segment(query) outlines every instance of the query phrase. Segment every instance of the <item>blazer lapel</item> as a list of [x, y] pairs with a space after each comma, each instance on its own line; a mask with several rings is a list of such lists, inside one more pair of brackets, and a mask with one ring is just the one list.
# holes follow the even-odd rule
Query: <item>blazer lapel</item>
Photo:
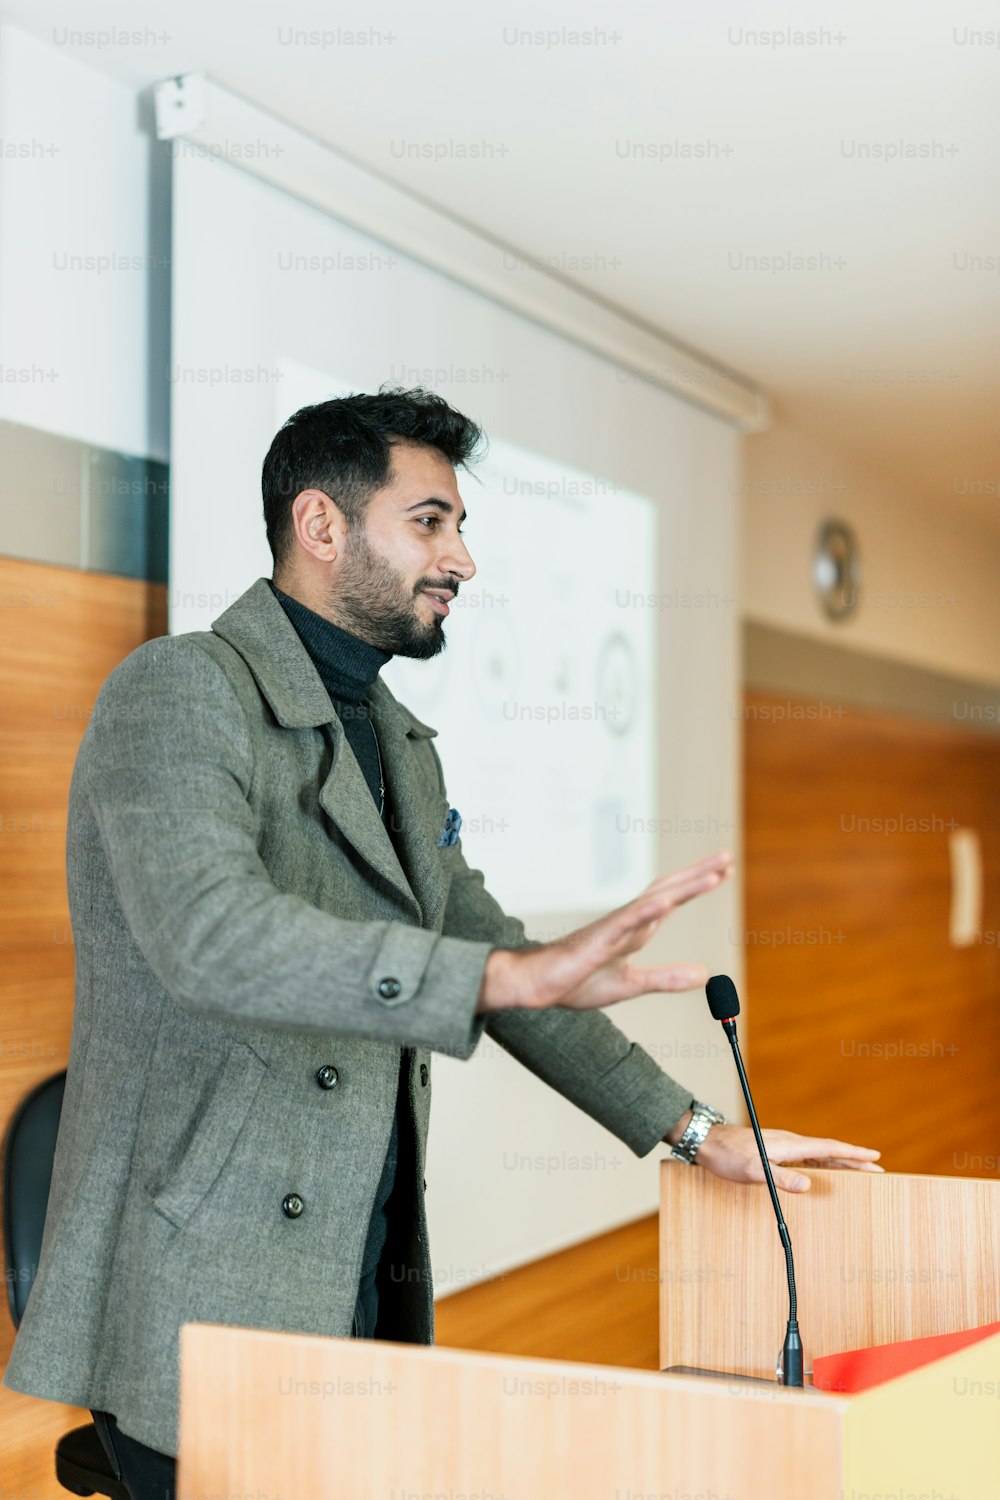
[[[319, 792], [319, 803], [343, 836], [374, 871], [406, 901], [416, 921], [422, 924], [422, 909], [417, 892], [409, 882], [378, 811], [367, 782], [349, 745], [341, 721], [335, 715], [319, 727], [330, 745], [332, 758], [329, 772]], [[380, 733], [379, 746], [387, 781], [389, 777], [388, 757]]]
[[[373, 686], [370, 698], [390, 798], [393, 837], [400, 852], [405, 876], [421, 907], [424, 927], [435, 927], [446, 903], [449, 883], [435, 843], [442, 829], [436, 817], [439, 810], [421, 778], [416, 741], [437, 735], [436, 730], [422, 723], [398, 702], [380, 677]], [[377, 818], [379, 829], [390, 842], [381, 821]]]
[[447, 898], [447, 883], [435, 845], [440, 829], [431, 826], [435, 815], [419, 777], [412, 740], [437, 734], [398, 703], [384, 683], [377, 679], [370, 697], [391, 807], [394, 838], [401, 852], [401, 862], [328, 695], [306, 649], [264, 577], [259, 579], [212, 624], [212, 629], [242, 655], [279, 723], [286, 728], [319, 728], [332, 749], [330, 769], [318, 795], [321, 806], [353, 848], [402, 900], [418, 925], [434, 927]]

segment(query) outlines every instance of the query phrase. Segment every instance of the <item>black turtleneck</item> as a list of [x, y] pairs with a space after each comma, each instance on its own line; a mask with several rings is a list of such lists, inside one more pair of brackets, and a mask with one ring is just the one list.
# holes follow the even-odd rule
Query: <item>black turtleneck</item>
[[[392, 659], [391, 655], [351, 634], [281, 591], [273, 582], [269, 581], [272, 591], [285, 611], [309, 654], [343, 724], [346, 738], [366, 779], [377, 808], [380, 802], [380, 776], [379, 753], [367, 697], [381, 669]], [[387, 788], [381, 817], [387, 828], [391, 820]]]

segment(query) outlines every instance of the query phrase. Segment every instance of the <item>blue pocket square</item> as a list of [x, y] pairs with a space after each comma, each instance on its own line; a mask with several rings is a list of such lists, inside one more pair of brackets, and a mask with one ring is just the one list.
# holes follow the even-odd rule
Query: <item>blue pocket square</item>
[[444, 827], [437, 841], [438, 847], [446, 847], [454, 844], [458, 841], [462, 818], [457, 809], [450, 808], [446, 817]]

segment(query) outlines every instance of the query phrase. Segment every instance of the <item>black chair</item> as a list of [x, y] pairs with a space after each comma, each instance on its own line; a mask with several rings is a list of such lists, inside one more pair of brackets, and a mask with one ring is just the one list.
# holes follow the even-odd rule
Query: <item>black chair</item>
[[[15, 1328], [20, 1324], [34, 1278], [40, 1252], [66, 1075], [65, 1071], [42, 1082], [23, 1100], [8, 1127], [3, 1149], [3, 1245], [9, 1305]], [[114, 1475], [93, 1422], [67, 1432], [58, 1442], [55, 1455], [56, 1478], [63, 1488], [77, 1496], [104, 1495], [113, 1500], [130, 1500], [128, 1490]]]

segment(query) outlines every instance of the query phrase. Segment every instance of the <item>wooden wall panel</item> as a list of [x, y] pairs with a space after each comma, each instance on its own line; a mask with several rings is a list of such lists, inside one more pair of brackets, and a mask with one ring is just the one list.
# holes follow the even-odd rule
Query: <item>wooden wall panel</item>
[[[754, 692], [745, 699], [745, 927], [748, 1061], [761, 1121], [880, 1147], [888, 1170], [995, 1177], [1000, 1166], [1000, 1037], [994, 1020], [1000, 980], [1000, 739], [949, 725]], [[975, 829], [981, 836], [985, 889], [980, 942], [962, 949], [948, 938], [951, 896], [950, 831], [959, 826]]]
[[[145, 639], [166, 633], [166, 587], [118, 577], [0, 558], [0, 987], [0, 1128], [4, 1130], [19, 1102], [36, 1083], [67, 1066], [73, 1003], [73, 955], [65, 881], [65, 844], [68, 789], [77, 750], [100, 686], [116, 664]], [[58, 1435], [90, 1415], [53, 1403], [27, 1398], [0, 1386], [0, 1493], [42, 1500], [65, 1496], [54, 1477], [53, 1452]], [[0, 1364], [6, 1364], [15, 1333], [4, 1296], [0, 1320]]]

